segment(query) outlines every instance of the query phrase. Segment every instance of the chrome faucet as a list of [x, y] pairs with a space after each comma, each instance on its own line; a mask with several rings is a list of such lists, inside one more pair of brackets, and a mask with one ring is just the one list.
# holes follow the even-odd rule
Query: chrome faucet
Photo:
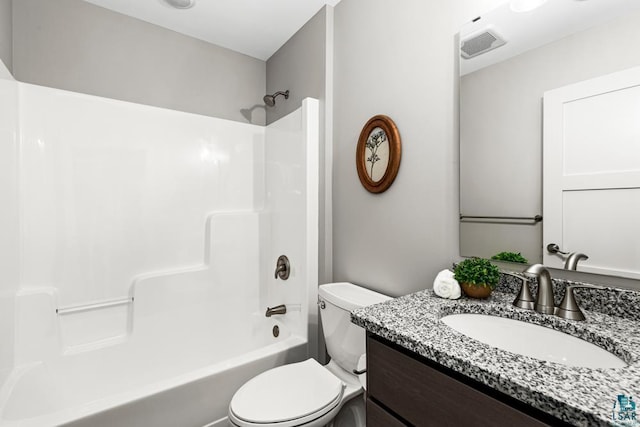
[[526, 276], [537, 278], [538, 289], [534, 307], [534, 311], [545, 314], [555, 314], [555, 306], [551, 276], [547, 268], [541, 264], [533, 264], [522, 273]]
[[[574, 289], [579, 288], [585, 288], [601, 290], [606, 290], [607, 288], [602, 286], [585, 284], [577, 285], [570, 285], [566, 286], [565, 294], [559, 306], [555, 307], [553, 291], [553, 285], [550, 273], [546, 267], [541, 264], [535, 264], [523, 271], [523, 275], [536, 278], [538, 283], [538, 290], [533, 309], [537, 312], [545, 314], [554, 314], [561, 318], [580, 321], [586, 319], [575, 299]], [[531, 298], [526, 280], [523, 280], [522, 287], [513, 305], [520, 308], [531, 309], [530, 302]], [[586, 255], [579, 253], [571, 253], [576, 256], [571, 259], [576, 259], [575, 263], [581, 259], [585, 259]], [[521, 278], [515, 274], [506, 273], [515, 277]]]
[[577, 270], [577, 266], [579, 261], [582, 260], [586, 260], [589, 258], [586, 254], [575, 252], [571, 252], [573, 253], [570, 253], [565, 262], [564, 268], [568, 270]]
[[270, 317], [273, 315], [279, 315], [286, 314], [287, 310], [286, 311], [286, 306], [282, 304], [274, 307], [268, 307], [265, 314], [266, 317]]

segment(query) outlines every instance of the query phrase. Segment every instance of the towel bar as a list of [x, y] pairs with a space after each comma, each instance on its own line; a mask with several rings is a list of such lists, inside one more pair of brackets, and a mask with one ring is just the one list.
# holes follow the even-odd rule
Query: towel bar
[[525, 221], [530, 222], [534, 224], [542, 221], [543, 217], [540, 215], [536, 215], [532, 217], [521, 217], [499, 216], [476, 216], [460, 215], [460, 221], [465, 222], [488, 222], [488, 223], [504, 221]]

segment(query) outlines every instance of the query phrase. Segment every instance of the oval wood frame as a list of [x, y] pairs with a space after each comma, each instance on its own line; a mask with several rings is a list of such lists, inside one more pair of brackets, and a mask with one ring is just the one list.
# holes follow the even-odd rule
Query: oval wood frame
[[[373, 193], [380, 193], [386, 191], [391, 185], [395, 179], [399, 169], [401, 157], [401, 140], [397, 127], [391, 118], [385, 115], [376, 115], [370, 119], [364, 126], [360, 134], [356, 151], [356, 160], [357, 172], [360, 180], [365, 189]], [[373, 181], [369, 176], [366, 170], [366, 143], [370, 134], [376, 127], [380, 127], [387, 135], [389, 148], [389, 158], [386, 170], [382, 177], [379, 181]]]

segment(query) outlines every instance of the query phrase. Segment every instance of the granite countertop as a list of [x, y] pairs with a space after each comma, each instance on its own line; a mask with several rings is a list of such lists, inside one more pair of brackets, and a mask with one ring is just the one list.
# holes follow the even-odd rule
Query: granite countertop
[[[635, 315], [640, 292], [613, 290], [608, 302], [600, 305], [587, 301], [589, 295], [582, 295], [585, 321], [574, 321], [512, 307], [514, 295], [506, 286], [486, 300], [476, 300], [463, 297], [458, 300], [448, 300], [437, 297], [430, 289], [353, 311], [352, 322], [379, 336], [569, 423], [581, 426], [606, 425], [632, 425], [614, 423], [612, 413], [618, 394], [640, 398], [640, 320], [634, 316], [620, 316], [626, 311], [618, 307], [626, 300], [632, 304], [628, 307]], [[519, 355], [495, 348], [468, 337], [450, 328], [439, 320], [444, 316], [459, 313], [489, 314], [534, 323], [562, 331], [600, 346], [624, 360], [629, 366], [612, 369], [572, 367]]]

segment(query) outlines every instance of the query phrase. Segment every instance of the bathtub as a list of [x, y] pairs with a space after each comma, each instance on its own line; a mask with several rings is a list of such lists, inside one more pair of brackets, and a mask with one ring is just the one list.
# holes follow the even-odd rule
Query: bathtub
[[[8, 290], [12, 300], [11, 314], [0, 316], [7, 325], [0, 333], [0, 426], [145, 426], [196, 427], [226, 425], [227, 407], [234, 392], [251, 377], [273, 367], [307, 358], [317, 325], [318, 173], [319, 101], [306, 98], [300, 108], [266, 128], [19, 83], [18, 96], [12, 108], [20, 114], [11, 133], [20, 144], [18, 184], [20, 220], [18, 288]], [[274, 277], [275, 260], [284, 253], [291, 259], [292, 274], [286, 283]], [[265, 308], [283, 303], [288, 305], [287, 315], [265, 318]], [[278, 338], [271, 331], [276, 324], [281, 329]]]
[[[17, 324], [16, 343], [19, 360], [0, 389], [0, 427], [83, 426], [115, 426], [194, 427], [226, 425], [227, 408], [235, 391], [250, 378], [268, 369], [287, 363], [304, 360], [308, 353], [306, 330], [306, 309], [300, 304], [287, 304], [287, 314], [266, 318], [264, 309], [275, 302], [262, 297], [259, 270], [259, 240], [261, 213], [246, 212], [211, 215], [207, 223], [206, 262], [197, 266], [140, 275], [133, 281], [129, 297], [117, 303], [60, 308], [60, 296], [54, 287], [19, 293], [16, 298]], [[294, 276], [290, 285], [296, 290], [296, 280]], [[280, 329], [277, 335], [272, 332], [275, 325]]]
[[[226, 426], [227, 408], [233, 394], [246, 381], [257, 374], [273, 367], [303, 359], [306, 355], [306, 341], [288, 332], [281, 322], [256, 314], [250, 324], [228, 330], [226, 335], [207, 341], [174, 343], [168, 348], [141, 345], [141, 341], [133, 339], [124, 343], [92, 351], [66, 355], [55, 360], [35, 363], [15, 369], [0, 391], [0, 425], [4, 427], [79, 426], [152, 426], [157, 427]], [[278, 337], [273, 337], [272, 328], [277, 325], [281, 331]]]

